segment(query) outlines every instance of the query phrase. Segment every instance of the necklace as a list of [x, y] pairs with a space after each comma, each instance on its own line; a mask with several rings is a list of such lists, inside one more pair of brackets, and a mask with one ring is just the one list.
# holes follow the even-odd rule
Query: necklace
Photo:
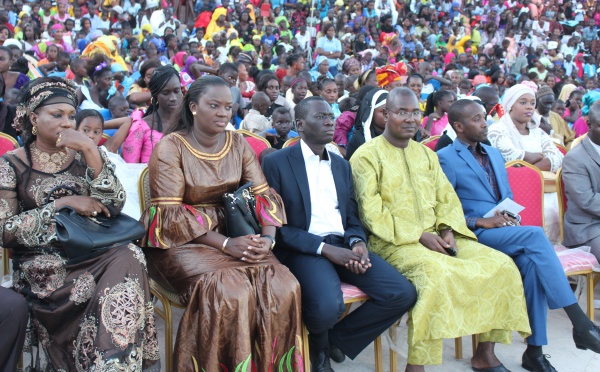
[[63, 166], [67, 161], [69, 157], [69, 150], [62, 150], [58, 152], [51, 154], [40, 150], [34, 142], [30, 147], [32, 159], [35, 162], [39, 165], [41, 171], [46, 173], [53, 174], [61, 170]]
[[193, 131], [192, 129], [191, 131], [192, 135], [195, 141], [202, 151], [206, 153], [214, 154], [218, 148], [220, 144], [220, 142], [221, 136], [219, 136], [217, 143], [215, 147], [212, 152], [210, 152], [206, 151], [202, 145], [201, 146], [198, 140], [197, 140]]

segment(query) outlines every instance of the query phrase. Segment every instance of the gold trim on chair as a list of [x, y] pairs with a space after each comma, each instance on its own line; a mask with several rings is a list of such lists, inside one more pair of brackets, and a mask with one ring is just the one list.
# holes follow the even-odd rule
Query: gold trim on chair
[[579, 144], [583, 139], [587, 137], [587, 133], [575, 139], [571, 144], [571, 149], [572, 149]]
[[251, 137], [259, 140], [266, 144], [269, 147], [267, 148], [271, 148], [272, 147], [269, 141], [265, 138], [261, 136], [244, 129], [237, 129], [236, 132], [244, 136], [245, 137]]
[[559, 216], [560, 239], [561, 243], [564, 239], [564, 213], [565, 215], [564, 200], [563, 193], [564, 193], [562, 181], [562, 167], [556, 172], [556, 189], [558, 198]]
[[439, 140], [441, 136], [439, 135], [434, 135], [436, 136], [432, 136], [422, 141], [421, 144], [426, 145], [426, 144], [435, 140]]
[[300, 139], [300, 137], [293, 137], [295, 138], [288, 139], [282, 146], [282, 148], [284, 148], [292, 146], [296, 144]]
[[0, 138], [3, 138], [8, 140], [13, 143], [15, 149], [19, 148], [20, 146], [17, 140], [13, 137], [5, 133], [1, 133], [0, 131]]
[[542, 226], [541, 226], [544, 230], [546, 229], [545, 225], [544, 206], [544, 195], [545, 179], [541, 170], [535, 166], [531, 164], [521, 160], [515, 160], [505, 164], [505, 168], [507, 169], [514, 166], [521, 167], [526, 167], [536, 171], [539, 175], [541, 182], [542, 188], [541, 196], [541, 200], [542, 212], [541, 210]]
[[150, 202], [150, 200], [146, 200], [145, 194], [146, 190], [145, 185], [145, 178], [150, 176], [149, 175], [149, 168], [145, 167], [141, 172], [138, 178], [138, 192], [140, 203], [140, 208], [142, 215], [149, 206]]

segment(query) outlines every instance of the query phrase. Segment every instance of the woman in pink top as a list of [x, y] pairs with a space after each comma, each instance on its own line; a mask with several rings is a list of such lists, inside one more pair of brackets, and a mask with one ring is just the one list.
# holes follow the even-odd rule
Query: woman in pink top
[[123, 158], [128, 163], [147, 163], [151, 155], [152, 151], [160, 139], [173, 128], [175, 127], [180, 105], [182, 101], [182, 94], [179, 74], [171, 65], [159, 67], [155, 69], [150, 80], [149, 85], [151, 96], [151, 104], [148, 108], [145, 113], [141, 110], [136, 110], [131, 114], [132, 124], [128, 136], [125, 141], [123, 147]]
[[427, 98], [427, 101], [422, 126], [427, 132], [431, 136], [441, 135], [448, 124], [448, 120], [447, 113], [451, 104], [457, 99], [455, 95], [452, 91], [444, 90], [431, 93]]

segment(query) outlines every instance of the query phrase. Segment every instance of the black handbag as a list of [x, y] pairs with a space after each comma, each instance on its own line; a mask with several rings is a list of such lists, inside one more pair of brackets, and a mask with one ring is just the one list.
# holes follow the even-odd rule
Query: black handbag
[[[55, 214], [54, 219], [56, 227], [56, 234], [66, 254], [69, 259], [77, 259], [95, 254], [109, 249], [119, 244], [126, 244], [139, 239], [143, 237], [145, 233], [145, 228], [140, 222], [127, 215], [123, 214], [114, 215], [110, 217], [99, 215], [95, 217], [88, 217], [80, 215], [71, 207], [63, 207]], [[58, 186], [50, 191], [48, 197], [48, 202], [53, 191], [59, 188], [68, 189], [75, 192], [72, 188]]]
[[225, 193], [222, 198], [224, 206], [227, 231], [227, 236], [233, 238], [246, 235], [260, 234], [261, 230], [256, 215], [256, 201], [254, 195], [251, 190], [252, 182], [248, 182], [233, 193]]

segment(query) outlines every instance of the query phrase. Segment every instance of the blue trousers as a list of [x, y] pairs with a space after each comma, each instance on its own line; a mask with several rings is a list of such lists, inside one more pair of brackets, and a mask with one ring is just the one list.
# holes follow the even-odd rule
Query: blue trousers
[[[365, 274], [354, 274], [342, 266], [335, 265], [324, 257], [290, 252], [281, 261], [294, 274], [301, 286], [303, 319], [306, 326], [311, 335], [311, 339], [319, 349], [328, 348], [328, 342], [338, 347], [344, 354], [353, 359], [415, 304], [417, 296], [415, 287], [391, 265], [374, 253], [369, 253], [372, 266]], [[371, 298], [342, 320], [337, 322], [345, 309], [341, 288], [341, 281], [356, 286]]]
[[515, 226], [483, 230], [478, 235], [479, 242], [506, 254], [512, 258], [519, 269], [523, 280], [524, 290], [532, 334], [527, 340], [527, 344], [539, 346], [547, 344], [547, 309], [558, 309], [576, 303], [576, 299], [565, 275], [559, 260], [555, 253], [552, 245], [546, 237], [542, 228], [530, 226]]

